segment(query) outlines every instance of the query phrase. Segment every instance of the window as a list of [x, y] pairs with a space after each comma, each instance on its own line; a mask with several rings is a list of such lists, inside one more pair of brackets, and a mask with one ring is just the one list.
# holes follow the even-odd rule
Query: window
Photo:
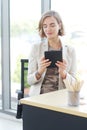
[[1, 73], [1, 0], [0, 1], [0, 107], [2, 107], [2, 86], [1, 82], [2, 78]]
[[[21, 59], [28, 58], [29, 51], [30, 47], [30, 45], [34, 40], [38, 40], [40, 38], [37, 35], [37, 24], [39, 19], [41, 15], [41, 0], [38, 0], [38, 4], [37, 5], [37, 1], [33, 0], [32, 1], [26, 0], [10, 0], [10, 35], [10, 48], [11, 68], [11, 107], [12, 109], [16, 109], [17, 99], [17, 95], [16, 91], [18, 88], [19, 90], [21, 86], [20, 82], [21, 78], [20, 76], [21, 72]], [[26, 87], [28, 86], [23, 86]]]
[[85, 84], [87, 84], [87, 75], [86, 77], [87, 71], [87, 60], [85, 58], [87, 54], [87, 17], [85, 12], [87, 11], [86, 2], [86, 0], [75, 0], [69, 1], [71, 0], [64, 0], [66, 1], [62, 0], [61, 1], [55, 0], [51, 0], [51, 9], [54, 10], [58, 11], [62, 18], [64, 23], [66, 33], [66, 37], [67, 43], [68, 43], [75, 47], [77, 55], [78, 65], [78, 70], [80, 74], [80, 75], [84, 80], [85, 81], [84, 84], [84, 90], [82, 89], [83, 92], [85, 92], [85, 88], [87, 92], [87, 89]]

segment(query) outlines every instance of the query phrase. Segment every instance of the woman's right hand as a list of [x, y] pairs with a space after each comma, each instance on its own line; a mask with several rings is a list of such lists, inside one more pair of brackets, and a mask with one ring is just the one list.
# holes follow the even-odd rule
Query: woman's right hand
[[43, 73], [46, 69], [51, 63], [52, 62], [48, 60], [50, 59], [45, 59], [45, 57], [42, 57], [40, 60], [40, 65], [38, 71], [42, 76]]

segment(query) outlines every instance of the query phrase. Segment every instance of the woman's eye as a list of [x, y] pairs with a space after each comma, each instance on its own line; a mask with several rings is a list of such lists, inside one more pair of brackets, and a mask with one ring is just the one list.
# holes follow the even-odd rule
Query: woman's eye
[[55, 27], [55, 24], [51, 24], [50, 27]]
[[43, 28], [47, 28], [47, 25], [43, 25]]

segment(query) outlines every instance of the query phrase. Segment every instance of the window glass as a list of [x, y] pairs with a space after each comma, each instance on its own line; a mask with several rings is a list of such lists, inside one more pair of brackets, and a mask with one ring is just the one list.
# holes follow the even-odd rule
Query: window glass
[[2, 107], [2, 83], [1, 85], [2, 81], [1, 70], [1, 0], [0, 1], [0, 107]]
[[[31, 1], [27, 0], [10, 0], [10, 48], [11, 68], [11, 102], [11, 107], [14, 109], [16, 109], [17, 99], [17, 95], [16, 90], [19, 89], [20, 91], [21, 87], [21, 59], [27, 59], [28, 57], [30, 46], [30, 45], [34, 40], [38, 40], [40, 38], [37, 35], [37, 24], [39, 19], [41, 15], [41, 0], [36, 1], [34, 0]], [[26, 89], [25, 93], [27, 94], [29, 90], [27, 90], [28, 86], [26, 85], [25, 86], [24, 86]], [[27, 72], [25, 72], [25, 75], [27, 75]], [[26, 84], [28, 83], [24, 83]]]
[[85, 92], [85, 88], [87, 91], [87, 75], [86, 77], [87, 71], [87, 60], [85, 58], [87, 54], [87, 18], [86, 13], [87, 9], [86, 4], [86, 0], [71, 0], [73, 1], [67, 0], [60, 0], [62, 1], [55, 0], [51, 0], [51, 9], [54, 10], [58, 11], [61, 16], [65, 27], [66, 37], [67, 43], [70, 44], [75, 47], [76, 51], [78, 64], [77, 63], [77, 68], [81, 78], [84, 79], [84, 85], [82, 89], [83, 93]]

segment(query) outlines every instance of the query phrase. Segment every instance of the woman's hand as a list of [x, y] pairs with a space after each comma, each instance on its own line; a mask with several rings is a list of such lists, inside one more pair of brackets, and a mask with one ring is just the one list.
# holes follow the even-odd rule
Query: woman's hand
[[62, 61], [64, 62], [57, 61], [56, 66], [58, 67], [58, 71], [62, 78], [65, 79], [67, 74], [66, 72], [67, 64], [65, 60]]
[[40, 66], [38, 70], [38, 71], [42, 76], [43, 73], [46, 69], [51, 63], [52, 62], [48, 60], [50, 59], [45, 59], [45, 57], [42, 57], [40, 61]]

